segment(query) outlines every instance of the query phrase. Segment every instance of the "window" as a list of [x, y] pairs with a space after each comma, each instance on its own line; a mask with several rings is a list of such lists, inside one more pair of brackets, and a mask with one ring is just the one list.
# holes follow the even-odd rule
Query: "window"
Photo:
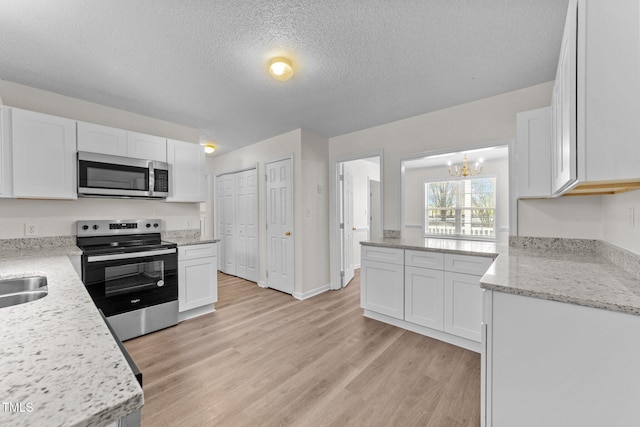
[[425, 199], [425, 236], [438, 236], [491, 239], [496, 239], [496, 223], [495, 219], [496, 197], [496, 177], [483, 177], [449, 181], [428, 181], [424, 183]]

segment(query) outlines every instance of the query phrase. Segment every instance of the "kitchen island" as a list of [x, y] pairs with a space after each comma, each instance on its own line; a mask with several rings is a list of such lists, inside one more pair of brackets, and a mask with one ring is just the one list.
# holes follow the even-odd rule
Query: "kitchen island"
[[46, 276], [48, 281], [48, 295], [38, 300], [0, 309], [0, 397], [3, 407], [0, 411], [0, 425], [23, 426], [98, 426], [107, 425], [141, 408], [143, 404], [143, 392], [92, 300], [69, 260], [69, 256], [82, 253], [76, 246], [66, 246], [24, 250], [3, 248], [0, 254], [0, 280], [37, 275]]
[[[364, 269], [371, 258], [364, 255], [369, 247], [389, 251], [379, 275], [388, 286], [394, 284], [405, 293], [399, 295], [404, 301], [403, 321], [388, 321], [402, 327], [414, 321], [407, 321], [412, 294], [423, 296], [417, 311], [428, 306], [439, 293], [415, 291], [440, 286], [450, 287], [452, 282], [441, 283], [435, 273], [446, 268], [434, 263], [440, 254], [447, 256], [495, 257], [478, 279], [473, 290], [470, 282], [466, 293], [480, 306], [464, 305], [474, 322], [478, 322], [477, 313], [481, 313], [479, 328], [482, 335], [477, 347], [466, 347], [481, 353], [482, 397], [482, 426], [608, 426], [637, 425], [640, 419], [640, 408], [637, 404], [640, 394], [640, 342], [637, 338], [640, 334], [640, 257], [602, 241], [571, 239], [512, 237], [509, 245], [441, 239], [410, 240], [384, 239], [362, 243]], [[417, 271], [424, 279], [418, 287], [408, 277], [416, 275], [415, 264], [410, 258], [422, 252], [427, 253]], [[364, 303], [365, 315], [385, 321], [389, 316], [370, 315]], [[368, 279], [363, 269], [363, 294], [367, 292]], [[395, 270], [396, 276], [382, 274], [382, 270]], [[445, 307], [456, 299], [444, 300]], [[424, 312], [440, 314], [432, 309]], [[437, 334], [424, 334], [438, 338]], [[465, 313], [458, 313], [464, 320]]]

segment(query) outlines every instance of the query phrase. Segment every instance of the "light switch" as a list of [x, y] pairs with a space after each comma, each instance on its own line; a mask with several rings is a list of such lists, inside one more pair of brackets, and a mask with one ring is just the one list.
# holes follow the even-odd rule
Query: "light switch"
[[310, 208], [306, 208], [306, 215], [307, 217], [311, 217], [312, 213], [311, 214], [311, 210]]

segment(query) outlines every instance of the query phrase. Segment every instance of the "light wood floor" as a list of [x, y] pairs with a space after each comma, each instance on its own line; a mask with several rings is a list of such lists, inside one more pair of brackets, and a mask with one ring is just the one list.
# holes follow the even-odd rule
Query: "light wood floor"
[[181, 323], [174, 327], [128, 341], [124, 344], [143, 373], [145, 401], [142, 414], [142, 426], [474, 426], [480, 426], [480, 358], [478, 354], [373, 320], [364, 318], [359, 303], [359, 276], [344, 290], [327, 292], [304, 301], [298, 301], [290, 296], [235, 277], [219, 274], [219, 299], [216, 312]]

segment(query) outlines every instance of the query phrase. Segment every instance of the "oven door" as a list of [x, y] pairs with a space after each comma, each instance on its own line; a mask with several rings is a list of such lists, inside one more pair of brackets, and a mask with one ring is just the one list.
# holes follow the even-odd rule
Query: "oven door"
[[82, 268], [83, 280], [88, 291], [96, 304], [104, 313], [107, 317], [163, 303], [178, 300], [177, 256], [176, 247], [163, 249], [126, 253], [82, 255]]
[[154, 178], [152, 162], [145, 160], [85, 152], [78, 152], [78, 194], [82, 196], [96, 196], [100, 195], [134, 197], [147, 197], [152, 196]]

